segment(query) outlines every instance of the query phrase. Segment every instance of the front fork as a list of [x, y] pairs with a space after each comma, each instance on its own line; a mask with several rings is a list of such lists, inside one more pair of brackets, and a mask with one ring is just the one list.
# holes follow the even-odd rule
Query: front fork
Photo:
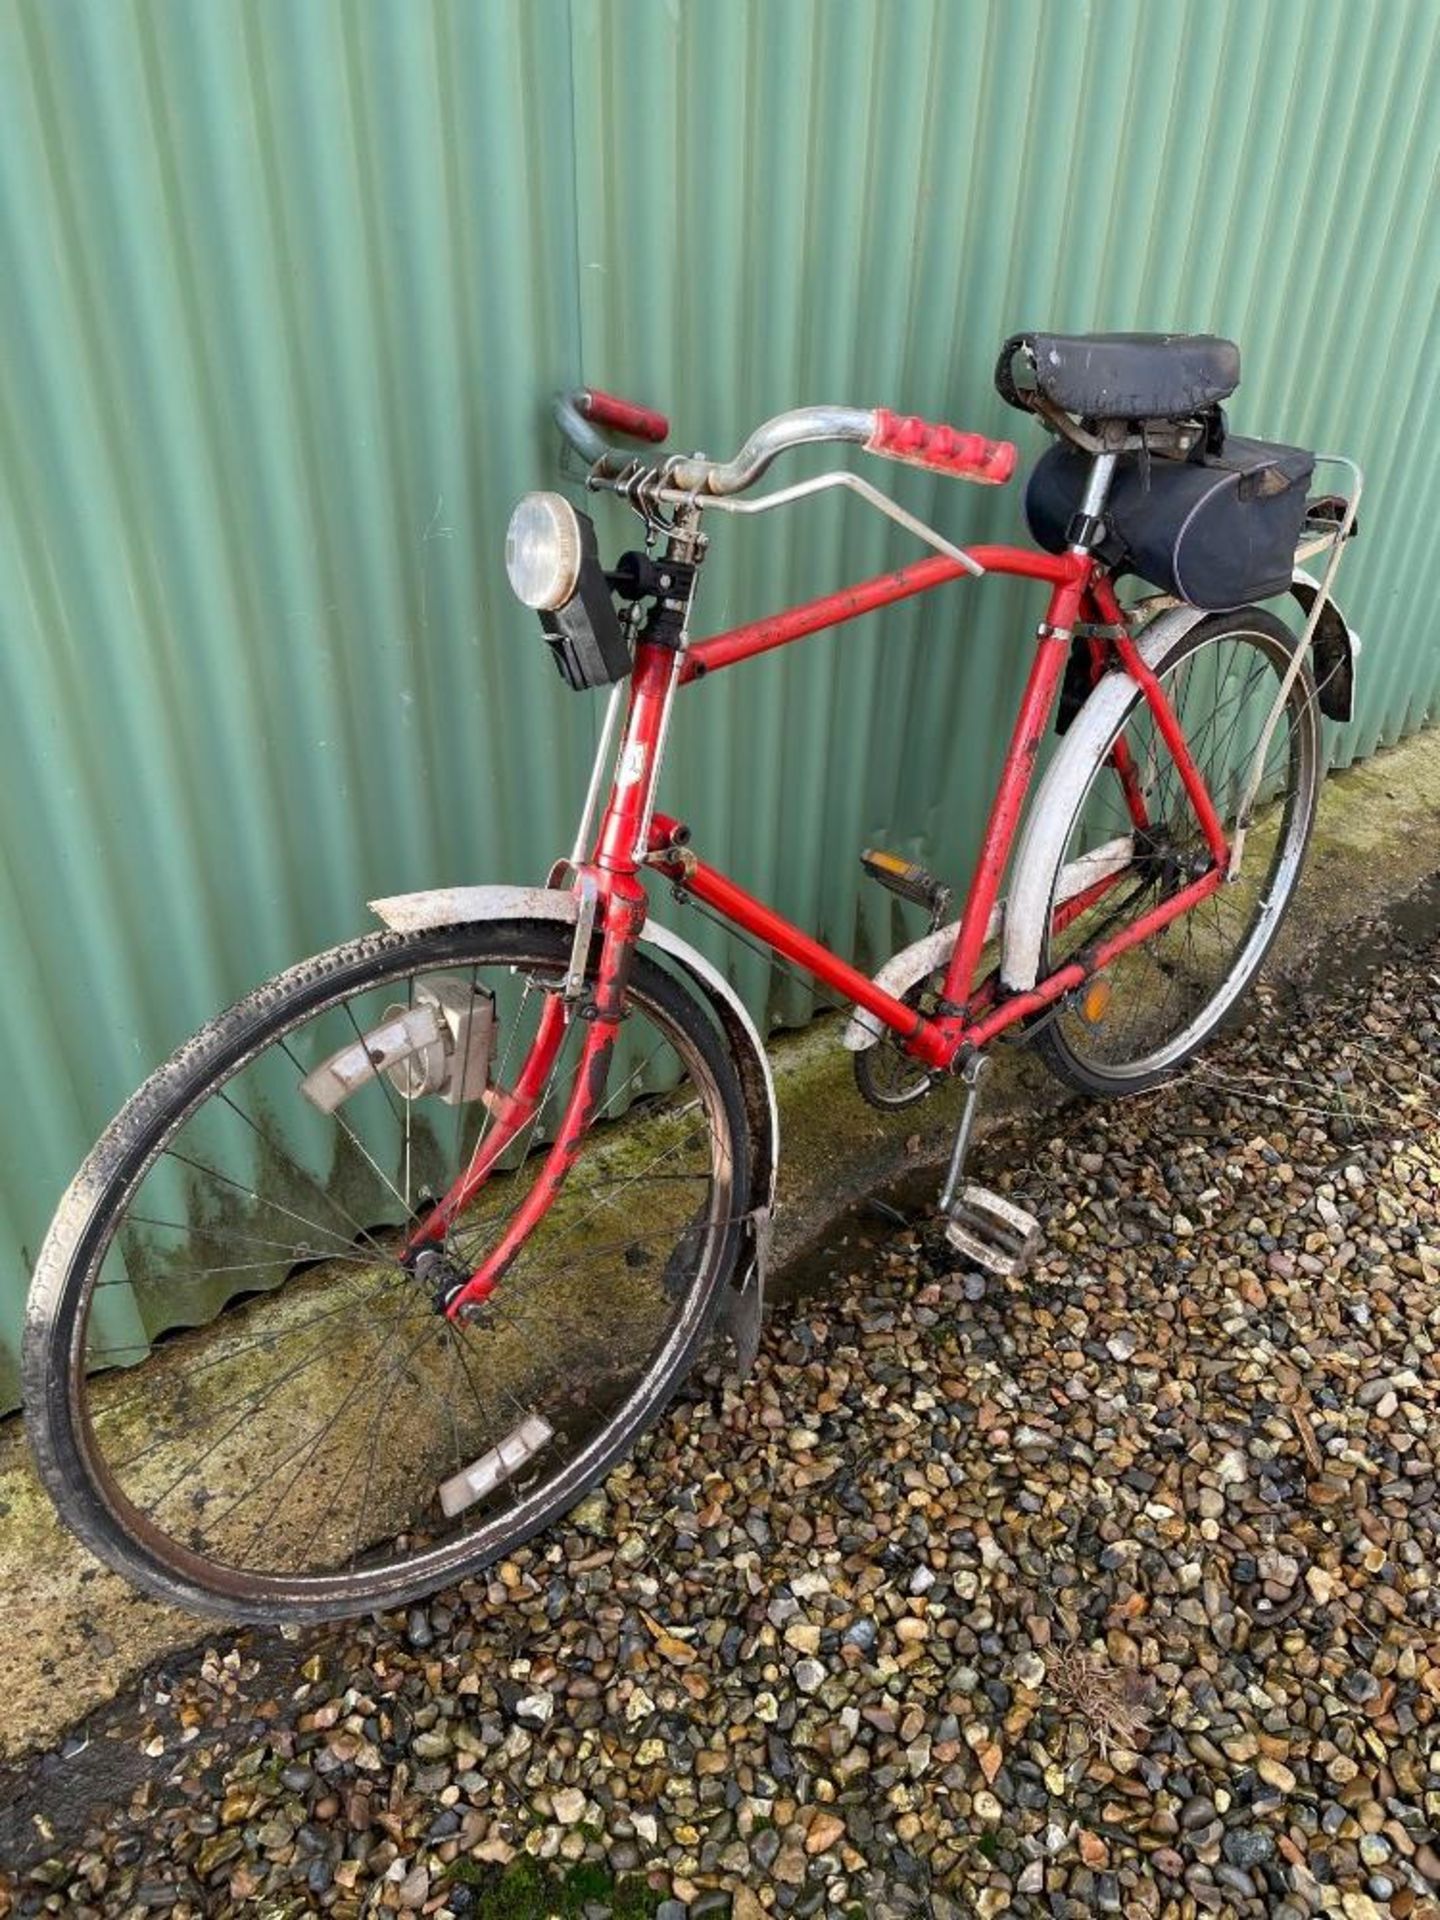
[[534, 1118], [544, 1098], [572, 1011], [559, 987], [548, 994], [536, 1034], [512, 1091], [496, 1089], [491, 1110], [495, 1119], [464, 1170], [411, 1236], [401, 1260], [418, 1273], [438, 1273], [437, 1302], [452, 1321], [464, 1317], [488, 1299], [558, 1195], [602, 1106], [621, 1021], [631, 959], [646, 917], [647, 899], [639, 883], [608, 875], [603, 900], [602, 942], [596, 973], [573, 1008], [588, 1026], [567, 1104], [541, 1171], [495, 1246], [469, 1274], [449, 1265], [441, 1251], [451, 1229], [484, 1185], [507, 1148]]
[[[591, 863], [582, 862], [620, 699], [619, 687], [612, 696], [575, 845], [577, 936], [562, 990], [552, 994], [513, 1092], [494, 1095], [496, 1124], [447, 1194], [413, 1233], [402, 1257], [412, 1270], [436, 1276], [438, 1303], [453, 1321], [487, 1300], [556, 1199], [604, 1102], [633, 953], [646, 921], [649, 901], [637, 877], [637, 858], [643, 857], [698, 569], [706, 547], [694, 505], [677, 514], [669, 532], [656, 602], [636, 644], [625, 735]], [[588, 1024], [573, 1086], [544, 1166], [495, 1247], [468, 1276], [447, 1259], [444, 1248], [451, 1229], [487, 1180], [505, 1150], [534, 1118], [550, 1081], [572, 1007]], [[588, 981], [588, 927], [592, 913], [603, 934], [594, 984]]]

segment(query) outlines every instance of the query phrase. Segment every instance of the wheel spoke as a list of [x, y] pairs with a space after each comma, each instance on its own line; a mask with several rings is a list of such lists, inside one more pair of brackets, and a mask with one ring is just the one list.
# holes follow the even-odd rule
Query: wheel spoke
[[239, 1192], [260, 1207], [265, 1207], [325, 1236], [332, 1242], [337, 1251], [347, 1252], [351, 1246], [332, 1229], [312, 1220], [268, 1196], [263, 1195], [243, 1182], [226, 1175], [173, 1147], [166, 1147], [164, 1156], [201, 1174], [231, 1190]]
[[[225, 1342], [221, 1351], [191, 1365], [187, 1368], [187, 1380], [192, 1381], [249, 1354], [290, 1342], [311, 1327], [361, 1308], [381, 1291], [385, 1284], [400, 1277], [398, 1270], [385, 1276], [358, 1298], [349, 1292], [349, 1275], [339, 1281], [346, 1292], [346, 1299], [293, 1325], [282, 1327], [238, 1344]], [[152, 1390], [142, 1386], [129, 1395], [118, 1397], [107, 1395], [103, 1409], [95, 1417], [112, 1419], [150, 1396]], [[151, 1345], [133, 1344], [126, 1350], [140, 1354], [150, 1353]], [[105, 1353], [118, 1350], [90, 1348], [91, 1361]]]
[[[234, 1436], [276, 1391], [316, 1364], [326, 1353], [325, 1341], [319, 1340], [309, 1354], [286, 1369], [277, 1380], [259, 1389], [242, 1405], [238, 1414], [189, 1466], [185, 1468], [157, 1494], [146, 1494], [157, 1509], [165, 1503], [169, 1496], [229, 1439]], [[116, 1471], [131, 1468], [169, 1442], [170, 1435], [163, 1435], [116, 1465]], [[403, 1316], [390, 1316], [391, 1322]]]
[[[343, 1415], [368, 1386], [386, 1349], [382, 1340], [367, 1370], [355, 1380], [330, 1415], [312, 1431], [308, 1431], [296, 1447], [268, 1467], [265, 1482], [252, 1481], [214, 1517], [219, 1524], [260, 1492], [266, 1492], [270, 1503], [255, 1539], [257, 1545], [324, 1441], [337, 1427]], [[393, 1357], [382, 1379], [393, 1378], [423, 1345], [437, 1335], [437, 1321], [428, 1319], [421, 1333], [399, 1356]], [[278, 1495], [274, 1491], [274, 1477], [298, 1456], [302, 1456], [300, 1464]], [[407, 1316], [403, 1308], [391, 1318], [390, 1330], [396, 1330]]]
[[[346, 1262], [372, 1269], [378, 1261], [392, 1263], [392, 1257], [377, 1245], [373, 1254], [358, 1253], [351, 1248], [311, 1249], [303, 1243], [283, 1242], [227, 1229], [221, 1231], [181, 1221], [174, 1221], [147, 1214], [133, 1213], [127, 1216], [122, 1226], [143, 1226], [176, 1232], [197, 1240], [207, 1240], [219, 1245], [269, 1247], [289, 1257], [291, 1261], [311, 1259]], [[97, 1285], [129, 1285], [128, 1281], [97, 1282]]]

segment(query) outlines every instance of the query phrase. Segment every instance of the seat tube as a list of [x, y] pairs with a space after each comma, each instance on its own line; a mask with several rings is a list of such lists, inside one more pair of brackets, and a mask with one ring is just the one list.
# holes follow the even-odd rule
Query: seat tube
[[1068, 530], [1071, 543], [1069, 549], [1072, 554], [1088, 555], [1102, 532], [1102, 517], [1112, 483], [1118, 456], [1113, 452], [1102, 452], [1094, 457], [1082, 500]]
[[1092, 571], [1089, 566], [1072, 581], [1056, 586], [1037, 636], [1037, 646], [968, 891], [957, 938], [946, 972], [943, 995], [946, 1020], [961, 1021], [972, 990], [992, 908], [996, 901], [1044, 735], [1064, 670], [1074, 625], [1089, 587]]
[[1081, 504], [1068, 529], [1069, 553], [1089, 563], [1075, 580], [1056, 586], [1038, 636], [1038, 644], [972, 879], [956, 942], [947, 967], [943, 992], [945, 1014], [953, 1035], [959, 1033], [985, 938], [990, 912], [996, 900], [1046, 727], [1063, 672], [1075, 625], [1095, 574], [1091, 554], [1103, 530], [1102, 518], [1119, 456], [1106, 450], [1094, 457]]

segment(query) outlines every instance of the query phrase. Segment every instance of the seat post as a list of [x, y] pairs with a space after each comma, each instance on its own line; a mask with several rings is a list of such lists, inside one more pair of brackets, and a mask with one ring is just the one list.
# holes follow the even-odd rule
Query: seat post
[[1082, 501], [1067, 530], [1072, 554], [1086, 554], [1101, 533], [1103, 510], [1107, 500], [1118, 456], [1113, 452], [1103, 452], [1094, 457]]

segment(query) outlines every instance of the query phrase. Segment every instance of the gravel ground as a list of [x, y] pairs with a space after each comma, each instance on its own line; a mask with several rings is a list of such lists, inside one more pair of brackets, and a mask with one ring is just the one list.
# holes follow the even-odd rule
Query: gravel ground
[[824, 1283], [774, 1311], [752, 1381], [701, 1376], [644, 1449], [552, 1537], [425, 1608], [300, 1637], [236, 1633], [176, 1662], [20, 1781], [0, 1822], [0, 1913], [604, 1915], [1025, 1914], [1440, 1916], [1440, 1229], [1440, 956], [1432, 894], [1410, 944], [1382, 928], [1371, 974], [1260, 994], [1245, 1026], [1170, 1089], [1118, 1107], [1079, 1106], [1004, 1152], [1020, 1193], [1047, 1218], [1046, 1250], [1024, 1283], [1001, 1285], [950, 1268], [928, 1223], [871, 1228], [832, 1248]]

